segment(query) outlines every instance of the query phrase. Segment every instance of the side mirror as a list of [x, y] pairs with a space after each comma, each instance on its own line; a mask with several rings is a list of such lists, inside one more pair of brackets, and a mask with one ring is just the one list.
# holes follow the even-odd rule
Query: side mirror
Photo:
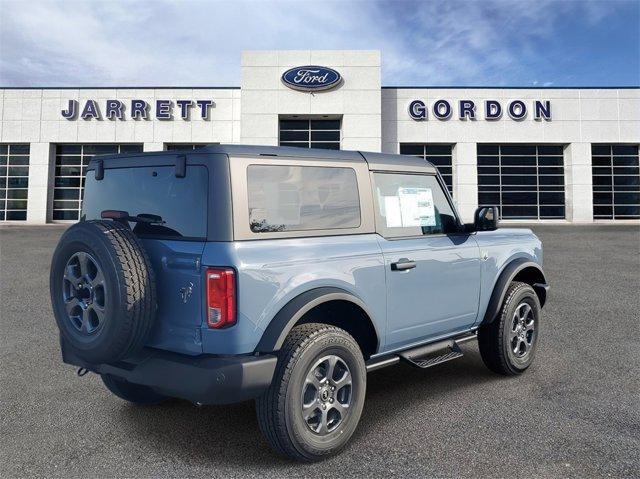
[[499, 226], [499, 206], [484, 206], [476, 209], [474, 216], [474, 227], [475, 231], [491, 231], [496, 230]]

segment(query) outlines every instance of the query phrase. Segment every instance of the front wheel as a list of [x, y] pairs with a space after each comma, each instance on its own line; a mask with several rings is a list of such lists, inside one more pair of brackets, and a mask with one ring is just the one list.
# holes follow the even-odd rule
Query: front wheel
[[354, 432], [359, 421], [364, 402], [366, 386], [366, 367], [359, 346], [349, 334], [337, 327], [320, 324], [306, 324], [294, 328], [286, 339], [279, 356], [275, 375], [271, 387], [255, 402], [260, 428], [272, 447], [280, 454], [300, 461], [313, 461], [325, 458], [338, 452], [344, 447]]
[[539, 331], [540, 305], [537, 295], [530, 285], [522, 282], [512, 282], [507, 291], [501, 308], [496, 318], [491, 323], [481, 326], [478, 332], [478, 340], [481, 356], [486, 366], [491, 370], [499, 374], [508, 375], [514, 375], [521, 374], [531, 365], [536, 351]]

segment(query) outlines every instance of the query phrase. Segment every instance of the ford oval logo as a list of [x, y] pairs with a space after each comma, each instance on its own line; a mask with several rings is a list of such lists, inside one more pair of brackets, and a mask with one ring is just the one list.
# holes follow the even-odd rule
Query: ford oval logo
[[320, 66], [300, 66], [288, 70], [282, 74], [282, 79], [283, 83], [290, 88], [303, 91], [318, 91], [331, 89], [339, 84], [342, 79], [340, 74], [336, 71], [332, 69]]

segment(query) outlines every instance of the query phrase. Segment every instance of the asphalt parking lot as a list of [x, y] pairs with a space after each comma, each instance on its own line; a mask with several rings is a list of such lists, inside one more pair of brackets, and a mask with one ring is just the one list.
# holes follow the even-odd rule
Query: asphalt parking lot
[[0, 435], [0, 477], [167, 477], [464, 477], [640, 477], [640, 226], [534, 226], [545, 246], [545, 269], [552, 288], [543, 319], [540, 345], [535, 364], [524, 376], [508, 379], [491, 374], [483, 365], [475, 344], [464, 344], [465, 357], [425, 371], [401, 365], [370, 373], [363, 419], [351, 443], [342, 455], [316, 465], [301, 465], [275, 457], [259, 432], [252, 403], [199, 408], [180, 400], [149, 408], [134, 407], [109, 394], [95, 374], [79, 378], [72, 367], [62, 364], [48, 294], [49, 261], [62, 227], [0, 227]]

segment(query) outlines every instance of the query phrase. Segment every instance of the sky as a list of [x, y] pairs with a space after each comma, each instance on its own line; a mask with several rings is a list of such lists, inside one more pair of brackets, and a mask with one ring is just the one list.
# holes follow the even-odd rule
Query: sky
[[640, 86], [640, 0], [623, 0], [399, 1], [297, 1], [293, 2], [241, 1], [136, 0], [30, 1], [0, 0], [0, 87], [107, 86], [240, 86], [240, 54], [242, 50], [312, 49], [380, 49], [382, 57], [382, 85], [387, 86]]

